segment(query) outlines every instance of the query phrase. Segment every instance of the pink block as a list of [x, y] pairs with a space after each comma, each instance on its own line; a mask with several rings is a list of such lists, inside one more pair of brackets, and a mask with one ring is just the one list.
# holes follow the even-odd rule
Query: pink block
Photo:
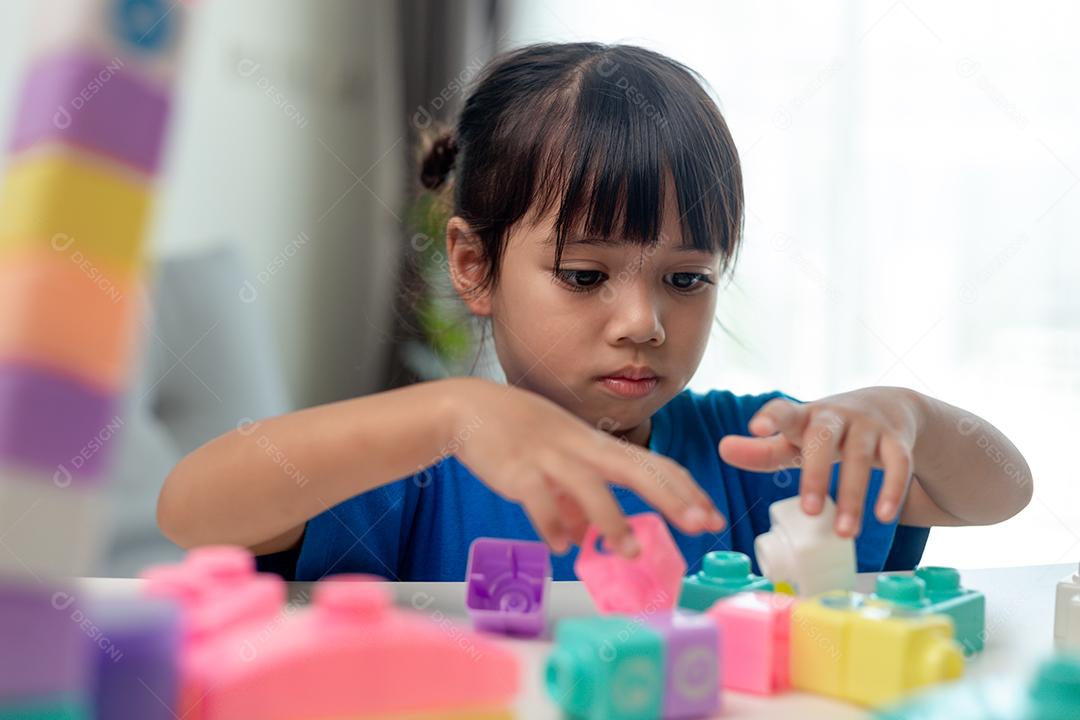
[[704, 613], [713, 619], [721, 629], [724, 662], [721, 671], [721, 681], [724, 687], [732, 690], [767, 695], [785, 691], [790, 687], [790, 633], [791, 613], [795, 598], [788, 595], [764, 592], [738, 593], [717, 602]]
[[392, 606], [387, 585], [368, 576], [339, 576], [317, 583], [312, 606], [252, 632], [246, 646], [204, 644], [191, 658], [193, 670], [207, 682], [195, 697], [197, 704], [180, 708], [180, 715], [190, 709], [199, 720], [291, 720], [297, 718], [338, 718], [411, 713], [450, 712], [506, 708], [518, 693], [520, 670], [515, 654], [460, 626]]
[[596, 548], [599, 532], [593, 525], [587, 531], [574, 566], [575, 574], [584, 583], [600, 613], [633, 614], [673, 608], [676, 604], [687, 565], [664, 520], [657, 513], [643, 513], [627, 518], [641, 549], [637, 557], [630, 559]]

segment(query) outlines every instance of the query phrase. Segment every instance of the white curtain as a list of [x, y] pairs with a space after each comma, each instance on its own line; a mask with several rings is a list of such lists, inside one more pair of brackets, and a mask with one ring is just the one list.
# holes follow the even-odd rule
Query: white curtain
[[1080, 484], [1073, 453], [1080, 424], [1080, 145], [1080, 5], [1066, 1], [1018, 3], [824, 0], [817, 2], [518, 2], [513, 3], [506, 46], [547, 40], [625, 42], [650, 47], [685, 63], [705, 76], [727, 119], [742, 155], [748, 204], [745, 243], [733, 281], [722, 291], [717, 318], [735, 338], [718, 329], [691, 388], [756, 392], [779, 388], [806, 400], [867, 385], [903, 385], [976, 412], [1002, 429], [1022, 449], [1034, 472], [1035, 500], [1019, 517], [991, 528], [934, 529], [923, 561], [967, 567], [1067, 562], [1080, 558]]

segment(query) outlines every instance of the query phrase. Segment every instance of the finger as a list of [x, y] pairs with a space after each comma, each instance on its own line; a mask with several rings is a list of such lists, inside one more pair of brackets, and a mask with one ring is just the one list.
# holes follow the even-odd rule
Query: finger
[[721, 459], [728, 464], [743, 469], [758, 472], [772, 472], [782, 469], [796, 467], [800, 464], [799, 458], [801, 454], [800, 449], [780, 434], [764, 438], [753, 438], [736, 435], [727, 435], [719, 442], [718, 449]]
[[710, 498], [684, 467], [670, 459], [637, 447], [619, 445], [618, 455], [611, 458], [610, 471], [601, 473], [613, 482], [632, 489], [642, 498], [686, 533], [696, 534], [708, 529], [718, 533], [724, 526], [725, 521]]
[[805, 431], [806, 426], [810, 418], [810, 405], [798, 403], [782, 398], [776, 398], [764, 404], [750, 420], [748, 428], [752, 434], [761, 436], [774, 434], [778, 432], [785, 436], [792, 443], [798, 445]]
[[550, 478], [566, 491], [580, 504], [590, 523], [595, 525], [609, 547], [625, 557], [631, 558], [636, 556], [640, 549], [624, 514], [604, 481], [599, 476], [575, 467], [556, 467]]
[[825, 498], [828, 491], [832, 465], [836, 460], [845, 427], [843, 419], [832, 411], [824, 410], [814, 414], [807, 426], [800, 445], [802, 454], [802, 467], [800, 485], [800, 492], [803, 510], [810, 515], [818, 515], [824, 506]]
[[875, 460], [879, 437], [877, 432], [860, 425], [852, 425], [845, 434], [841, 452], [840, 483], [837, 495], [837, 514], [835, 522], [835, 529], [838, 535], [845, 537], [855, 537], [859, 531], [871, 468]]
[[588, 528], [588, 519], [578, 502], [571, 496], [557, 486], [549, 483], [555, 498], [555, 501], [560, 518], [570, 540], [576, 544], [581, 544]]
[[521, 504], [538, 534], [557, 554], [563, 554], [569, 549], [570, 539], [569, 533], [564, 525], [554, 496], [548, 488], [541, 477], [526, 484], [527, 489]]
[[902, 503], [910, 481], [912, 470], [912, 460], [910, 450], [899, 441], [889, 435], [883, 435], [878, 442], [878, 452], [886, 469], [876, 508], [877, 517], [883, 522], [892, 522]]

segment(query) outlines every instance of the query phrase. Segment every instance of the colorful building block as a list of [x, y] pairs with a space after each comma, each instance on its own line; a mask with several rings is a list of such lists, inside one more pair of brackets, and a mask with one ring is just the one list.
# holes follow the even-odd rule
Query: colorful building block
[[927, 566], [916, 568], [914, 576], [884, 575], [878, 576], [874, 597], [917, 612], [947, 615], [953, 619], [956, 639], [964, 649], [966, 655], [970, 655], [983, 649], [985, 633], [985, 598], [982, 593], [961, 587], [959, 573], [955, 568]]
[[556, 626], [554, 647], [545, 665], [545, 684], [549, 695], [568, 715], [581, 720], [630, 720], [662, 717], [664, 703], [665, 671], [664, 645], [661, 636], [636, 619], [622, 616], [611, 615], [600, 617], [578, 618], [563, 620]]
[[723, 687], [733, 690], [761, 695], [769, 695], [786, 691], [790, 686], [790, 633], [792, 608], [797, 600], [789, 595], [766, 592], [736, 593], [713, 604], [705, 613], [720, 628], [723, 646], [722, 657], [726, 658], [720, 678]]
[[10, 149], [14, 154], [42, 143], [62, 143], [106, 157], [139, 172], [151, 175], [159, 170], [170, 100], [169, 90], [142, 77], [120, 58], [77, 48], [47, 55], [33, 63], [28, 69], [18, 101], [11, 132]]
[[544, 543], [538, 542], [489, 538], [477, 538], [471, 543], [466, 576], [466, 607], [476, 629], [525, 636], [538, 636], [545, 631], [549, 608], [545, 598], [552, 572], [549, 551]]
[[50, 476], [58, 472], [65, 477], [64, 484], [88, 487], [100, 485], [117, 444], [110, 441], [122, 427], [119, 396], [93, 387], [72, 377], [22, 363], [0, 361], [0, 464]]
[[87, 616], [100, 633], [89, 639], [95, 668], [94, 682], [95, 720], [175, 720], [180, 678], [181, 637], [179, 608], [176, 603], [146, 598], [108, 598], [95, 601], [87, 608]]
[[721, 706], [720, 678], [723, 674], [722, 634], [716, 623], [702, 615], [677, 611], [664, 611], [647, 616], [643, 619], [661, 638], [664, 650], [664, 682], [662, 712], [663, 718], [690, 718], [711, 716], [719, 711]]
[[822, 510], [816, 517], [803, 513], [798, 495], [772, 503], [769, 509], [771, 529], [755, 538], [755, 555], [762, 571], [776, 587], [791, 587], [798, 595], [806, 597], [830, 590], [851, 590], [855, 587], [856, 564], [854, 541], [850, 538], [842, 538], [834, 533], [835, 503], [827, 496]]
[[93, 573], [98, 566], [107, 528], [106, 499], [96, 487], [86, 487], [70, 481], [62, 470], [51, 470], [47, 474], [21, 471], [10, 467], [0, 467], [0, 552], [0, 583], [5, 582], [4, 578], [33, 577], [39, 578], [84, 576]]
[[184, 697], [176, 715], [201, 720], [332, 718], [460, 713], [469, 716], [503, 712], [519, 693], [519, 660], [513, 652], [463, 628], [393, 607], [386, 584], [368, 577], [337, 576], [316, 584], [310, 608], [286, 610], [274, 618], [225, 635], [222, 642], [207, 639], [185, 656], [185, 675], [198, 683]]
[[871, 601], [865, 595], [844, 591], [834, 591], [794, 605], [791, 624], [791, 678], [793, 687], [870, 706], [879, 706], [892, 702], [919, 688], [961, 677], [964, 668], [963, 651], [953, 637], [953, 622], [948, 616], [911, 612], [887, 603]]
[[0, 703], [0, 720], [96, 720], [91, 709], [85, 701], [61, 696], [60, 697], [44, 698], [34, 701], [18, 702], [7, 704]]
[[575, 572], [586, 587], [600, 613], [648, 613], [675, 607], [687, 565], [664, 520], [657, 513], [641, 513], [627, 518], [640, 549], [639, 555], [630, 559], [597, 548], [599, 534], [595, 526], [590, 527], [581, 545], [574, 567]]
[[1073, 720], [1080, 717], [1080, 655], [1059, 654], [1041, 662], [1033, 677], [1020, 679], [1014, 674], [1007, 677], [994, 676], [971, 681], [957, 683], [922, 694], [881, 710], [874, 715], [875, 720]]
[[6, 254], [16, 249], [52, 249], [62, 261], [61, 254], [78, 252], [96, 266], [115, 276], [128, 277], [142, 270], [144, 233], [148, 223], [151, 188], [136, 174], [90, 154], [69, 148], [56, 146], [25, 151], [12, 158], [0, 196], [0, 253]]
[[1080, 651], [1080, 572], [1075, 572], [1059, 582], [1056, 588], [1054, 626], [1054, 646], [1060, 649]]
[[59, 257], [46, 249], [4, 258], [0, 278], [0, 357], [73, 377], [95, 388], [106, 391], [120, 391], [126, 383], [138, 332], [140, 310], [143, 306], [142, 289], [133, 283], [109, 276], [97, 267]]
[[681, 608], [701, 611], [705, 610], [718, 600], [739, 592], [752, 591], [773, 591], [773, 585], [768, 579], [752, 574], [750, 559], [746, 554], [733, 551], [714, 551], [706, 554], [703, 559], [702, 570], [683, 579], [681, 592], [678, 603]]

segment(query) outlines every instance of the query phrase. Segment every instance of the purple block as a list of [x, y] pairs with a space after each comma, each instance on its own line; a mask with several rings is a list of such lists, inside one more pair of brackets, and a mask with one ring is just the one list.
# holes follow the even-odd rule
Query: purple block
[[0, 705], [37, 701], [45, 696], [88, 698], [90, 690], [90, 673], [86, 634], [81, 624], [85, 617], [75, 601], [73, 590], [41, 585], [31, 585], [6, 579], [0, 582]]
[[720, 676], [722, 658], [720, 629], [709, 616], [695, 613], [684, 613], [677, 611], [662, 611], [644, 617], [645, 622], [661, 635], [665, 649], [665, 684], [663, 706], [664, 719], [709, 716], [719, 712], [721, 703]]
[[94, 716], [97, 720], [175, 720], [178, 714], [178, 699], [180, 683], [179, 660], [181, 652], [180, 610], [172, 601], [146, 598], [99, 600], [88, 607], [87, 614], [101, 634], [90, 643], [96, 671], [94, 694], [96, 708]]
[[158, 171], [170, 104], [166, 91], [140, 77], [134, 68], [128, 66], [121, 60], [82, 50], [47, 55], [29, 68], [17, 105], [10, 145], [13, 153], [43, 142], [60, 141], [105, 155], [151, 175]]
[[466, 608], [477, 629], [531, 637], [537, 636], [544, 632], [547, 619], [545, 597], [547, 579], [552, 575], [548, 547], [540, 542], [485, 538], [476, 538], [470, 547], [466, 579], [467, 585]]
[[121, 430], [122, 422], [118, 414], [120, 400], [111, 393], [96, 389], [70, 376], [24, 364], [0, 363], [0, 463], [9, 463], [46, 473], [60, 488], [75, 484], [85, 487], [98, 484], [102, 480], [117, 442], [115, 435]]

